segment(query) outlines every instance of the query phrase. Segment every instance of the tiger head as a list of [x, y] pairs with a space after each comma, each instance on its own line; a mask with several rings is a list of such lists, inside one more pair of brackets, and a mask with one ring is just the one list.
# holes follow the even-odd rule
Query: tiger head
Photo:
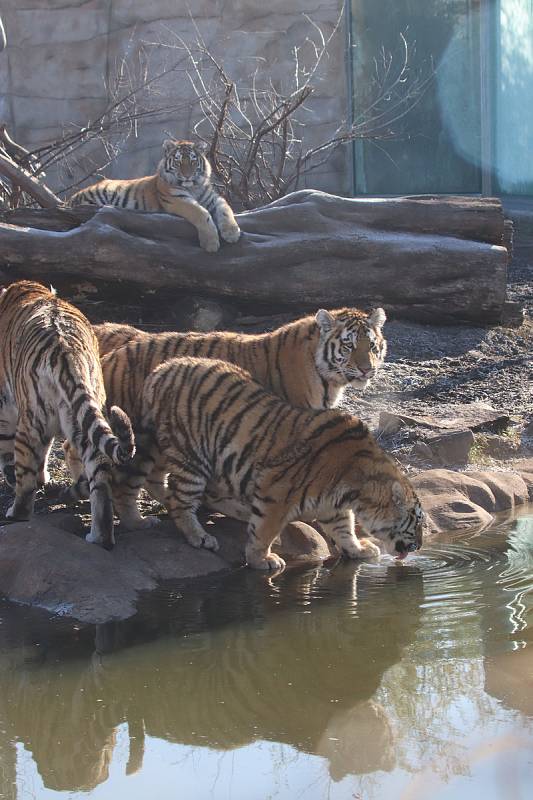
[[357, 309], [343, 309], [331, 311], [320, 309], [315, 318], [320, 334], [320, 339], [316, 357], [317, 369], [324, 379], [339, 384], [349, 383], [359, 390], [364, 389], [375, 375], [385, 359], [387, 344], [382, 332], [386, 317], [383, 308], [376, 308], [368, 314]]
[[[369, 481], [360, 497], [355, 510], [357, 518], [367, 532], [380, 540], [387, 552], [401, 559], [421, 547], [423, 538], [424, 514], [419, 500], [409, 481], [405, 478], [386, 481], [380, 476], [379, 480]], [[365, 495], [369, 498], [365, 501]]]
[[189, 141], [168, 139], [163, 142], [163, 157], [158, 168], [159, 174], [169, 185], [189, 189], [210, 179], [211, 167], [204, 153], [205, 148], [203, 144]]

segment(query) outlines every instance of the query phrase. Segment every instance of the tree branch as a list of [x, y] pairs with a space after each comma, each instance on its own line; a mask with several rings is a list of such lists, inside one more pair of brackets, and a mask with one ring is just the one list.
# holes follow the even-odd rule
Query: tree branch
[[8, 157], [0, 154], [0, 173], [9, 179], [12, 184], [17, 186], [32, 197], [42, 208], [54, 208], [63, 203], [50, 189], [40, 182], [26, 170], [19, 166]]

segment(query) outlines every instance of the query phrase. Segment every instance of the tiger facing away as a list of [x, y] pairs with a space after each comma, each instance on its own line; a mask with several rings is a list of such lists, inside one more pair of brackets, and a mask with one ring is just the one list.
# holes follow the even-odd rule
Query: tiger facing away
[[367, 539], [356, 538], [353, 513], [366, 532], [382, 541], [386, 550], [401, 558], [422, 545], [422, 507], [410, 483], [393, 461], [377, 444], [366, 426], [358, 418], [336, 409], [308, 410], [295, 408], [260, 386], [245, 370], [217, 359], [178, 358], [165, 362], [146, 379], [143, 394], [142, 429], [152, 433], [155, 443], [153, 450], [158, 470], [169, 473], [165, 504], [171, 517], [190, 545], [218, 550], [217, 540], [203, 529], [196, 512], [204, 501], [213, 509], [226, 511], [231, 505], [233, 514], [241, 517], [241, 508], [248, 517], [247, 564], [258, 569], [282, 569], [284, 561], [269, 548], [286, 523], [296, 520], [318, 520], [325, 532], [346, 556], [355, 559], [378, 557], [381, 549]]
[[[378, 308], [369, 313], [356, 309], [345, 308], [331, 311], [319, 310], [315, 316], [309, 316], [288, 324], [270, 333], [254, 335], [227, 332], [146, 334], [128, 326], [119, 326], [108, 323], [94, 327], [102, 351], [131, 334], [132, 339], [124, 346], [109, 352], [101, 359], [108, 401], [126, 410], [138, 434], [144, 380], [152, 370], [169, 358], [184, 355], [218, 358], [241, 366], [265, 387], [294, 406], [305, 408], [329, 408], [339, 403], [346, 386], [351, 385], [360, 390], [364, 389], [382, 364], [386, 354], [386, 342], [382, 331], [386, 318], [384, 309]], [[148, 524], [135, 509], [137, 504], [120, 495], [131, 493], [136, 497], [145, 476], [145, 469], [141, 458], [137, 458], [118, 479], [114, 489], [115, 508], [125, 528], [137, 528]], [[65, 452], [70, 471], [78, 482], [63, 495], [65, 502], [72, 502], [86, 495], [81, 466], [69, 447]], [[152, 473], [147, 489], [158, 500], [163, 477]], [[142, 451], [142, 435], [137, 437], [138, 450]]]
[[110, 485], [112, 464], [119, 465], [130, 459], [134, 453], [133, 433], [129, 419], [119, 407], [110, 408], [110, 425], [103, 414], [105, 392], [96, 338], [90, 324], [80, 311], [37, 282], [19, 281], [2, 290], [0, 297], [0, 443], [0, 465], [7, 482], [15, 489], [15, 499], [6, 516], [13, 519], [27, 519], [32, 515], [37, 484], [47, 482], [46, 460], [54, 436], [62, 435], [79, 454], [87, 477], [91, 503], [92, 525], [86, 540], [101, 544], [109, 550], [113, 545], [113, 514]]
[[163, 156], [154, 175], [128, 180], [103, 180], [79, 191], [70, 197], [68, 204], [72, 206], [87, 204], [103, 206], [110, 205], [121, 208], [152, 212], [163, 212], [183, 217], [197, 228], [200, 246], [208, 252], [216, 252], [220, 247], [219, 235], [225, 241], [233, 243], [239, 240], [240, 230], [232, 210], [226, 200], [217, 194], [211, 183], [211, 166], [203, 151], [203, 145], [189, 141], [168, 139], [163, 142]]

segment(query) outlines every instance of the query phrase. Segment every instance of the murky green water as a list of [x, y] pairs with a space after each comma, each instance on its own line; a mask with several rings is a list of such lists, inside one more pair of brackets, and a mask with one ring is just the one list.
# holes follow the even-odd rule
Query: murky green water
[[21, 608], [0, 604], [0, 798], [101, 798], [107, 800], [197, 800], [336, 799], [350, 800], [498, 798], [530, 798], [533, 781], [533, 516], [528, 516], [476, 536], [458, 537], [431, 546], [401, 565], [390, 561], [375, 565], [339, 564], [303, 573], [286, 572], [274, 581], [244, 569], [235, 577], [207, 581], [200, 591], [159, 592], [132, 623], [89, 630]]

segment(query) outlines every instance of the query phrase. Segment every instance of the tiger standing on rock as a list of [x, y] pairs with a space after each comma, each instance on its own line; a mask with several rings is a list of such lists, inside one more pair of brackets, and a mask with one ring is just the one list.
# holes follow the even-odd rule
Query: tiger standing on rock
[[379, 448], [366, 426], [357, 418], [339, 410], [305, 410], [292, 407], [264, 389], [245, 370], [222, 361], [192, 358], [175, 358], [163, 364], [149, 376], [144, 385], [142, 430], [151, 432], [154, 440], [153, 454], [159, 471], [169, 473], [165, 504], [172, 519], [192, 546], [218, 550], [217, 539], [205, 531], [196, 515], [203, 502], [213, 509], [248, 520], [247, 563], [257, 569], [283, 569], [284, 561], [269, 548], [286, 524], [295, 520], [317, 521], [343, 554], [356, 560], [380, 556], [380, 548], [367, 539], [356, 538], [353, 513], [368, 535], [376, 536], [390, 553], [402, 558], [422, 545], [422, 509], [409, 480], [400, 471], [391, 457]]
[[15, 500], [5, 516], [12, 519], [27, 520], [33, 512], [35, 493], [38, 483], [43, 484], [48, 480], [46, 463], [53, 437], [60, 435], [79, 453], [87, 479], [91, 505], [91, 530], [86, 539], [110, 549], [113, 545], [113, 513], [111, 495], [111, 465], [122, 464], [134, 455], [134, 438], [129, 418], [119, 407], [110, 408], [110, 425], [103, 414], [105, 391], [96, 338], [89, 322], [80, 311], [37, 282], [19, 281], [2, 290], [0, 301], [0, 464], [7, 482], [15, 489]]
[[176, 140], [166, 140], [163, 144], [163, 156], [154, 175], [128, 180], [103, 180], [77, 192], [67, 201], [70, 206], [86, 204], [102, 206], [106, 205], [148, 212], [164, 212], [182, 217], [195, 226], [198, 231], [200, 246], [208, 252], [217, 252], [220, 246], [219, 235], [225, 242], [236, 243], [240, 236], [240, 230], [230, 206], [214, 189], [211, 182], [211, 166], [203, 151], [203, 146], [190, 141]]
[[[102, 352], [130, 337], [128, 344], [109, 351], [101, 360], [108, 400], [126, 410], [136, 431], [139, 456], [126, 470], [117, 470], [113, 493], [115, 508], [125, 528], [139, 528], [150, 524], [137, 510], [136, 499], [147, 474], [142, 458], [144, 450], [140, 431], [142, 392], [145, 379], [161, 363], [176, 356], [198, 356], [221, 359], [236, 364], [249, 372], [255, 380], [293, 406], [304, 408], [328, 408], [340, 403], [345, 388], [349, 385], [362, 391], [378, 371], [386, 355], [386, 342], [382, 330], [386, 319], [385, 312], [380, 307], [368, 313], [356, 309], [319, 310], [315, 316], [306, 317], [264, 334], [238, 334], [229, 332], [148, 334], [131, 327], [106, 323], [94, 327]], [[66, 449], [67, 462], [77, 484], [64, 492], [62, 499], [69, 504], [87, 495], [80, 465], [71, 449]], [[154, 498], [161, 499], [164, 476], [152, 472], [146, 488]]]

